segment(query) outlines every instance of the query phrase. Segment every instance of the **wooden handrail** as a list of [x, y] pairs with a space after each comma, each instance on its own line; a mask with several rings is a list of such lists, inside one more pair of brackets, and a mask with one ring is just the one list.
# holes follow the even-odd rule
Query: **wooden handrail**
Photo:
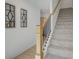
[[62, 0], [59, 0], [54, 10], [53, 9], [52, 14], [53, 16], [55, 12], [61, 1]]
[[46, 25], [49, 20], [48, 20], [51, 15], [52, 14], [50, 14], [47, 20], [44, 25], [43, 29], [44, 29]]
[[55, 12], [61, 1], [62, 0], [59, 0], [55, 8], [51, 14], [49, 16], [46, 22], [45, 23], [44, 27], [45, 27], [47, 23], [49, 20], [48, 20], [51, 15], [54, 15]]

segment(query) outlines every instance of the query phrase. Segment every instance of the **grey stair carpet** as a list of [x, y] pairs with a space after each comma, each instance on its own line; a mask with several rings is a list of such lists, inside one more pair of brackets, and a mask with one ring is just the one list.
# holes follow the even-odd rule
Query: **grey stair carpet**
[[54, 30], [54, 36], [52, 36], [49, 46], [47, 52], [47, 56], [46, 54], [45, 59], [73, 59], [73, 9], [71, 8], [67, 8], [69, 9], [61, 9], [59, 13], [58, 19]]

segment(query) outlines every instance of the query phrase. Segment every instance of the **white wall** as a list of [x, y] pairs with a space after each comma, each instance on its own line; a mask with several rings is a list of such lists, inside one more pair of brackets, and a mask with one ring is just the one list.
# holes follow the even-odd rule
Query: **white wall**
[[30, 2], [36, 5], [38, 8], [43, 9], [49, 9], [50, 5], [50, 0], [27, 0]]
[[43, 9], [43, 8], [39, 11], [41, 11], [40, 15], [41, 13], [41, 17], [47, 17], [47, 19], [50, 14], [51, 12], [52, 14], [52, 12], [55, 8], [59, 0], [49, 0], [50, 2], [48, 3], [51, 3], [47, 5], [49, 5], [49, 9]]
[[41, 17], [45, 17], [48, 18], [50, 14], [50, 9], [41, 9], [40, 11], [40, 15]]
[[[39, 24], [40, 18], [40, 10], [39, 10], [31, 5], [31, 4], [26, 1], [26, 2], [22, 0], [6, 0], [6, 3], [11, 3], [9, 4], [15, 5], [16, 9], [15, 8], [16, 12], [15, 10], [16, 14], [15, 12], [16, 18], [15, 16], [16, 20], [16, 27], [14, 28], [6, 28], [5, 33], [6, 37], [5, 42], [6, 40], [6, 50], [5, 48], [6, 52], [6, 54], [5, 52], [6, 56], [5, 59], [13, 59], [13, 58], [21, 53], [30, 47], [35, 44], [36, 36], [36, 25]], [[27, 28], [21, 28], [20, 25], [20, 8], [22, 8], [26, 9], [28, 13], [27, 14], [27, 22], [28, 20]]]

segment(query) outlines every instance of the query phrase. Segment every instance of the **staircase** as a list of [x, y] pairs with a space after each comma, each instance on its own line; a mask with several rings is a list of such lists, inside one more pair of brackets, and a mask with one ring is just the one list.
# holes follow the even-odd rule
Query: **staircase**
[[66, 9], [62, 9], [60, 10], [58, 18], [54, 32], [54, 36], [52, 36], [49, 46], [47, 52], [47, 56], [46, 54], [45, 59], [73, 59], [73, 9], [72, 8], [68, 8]]

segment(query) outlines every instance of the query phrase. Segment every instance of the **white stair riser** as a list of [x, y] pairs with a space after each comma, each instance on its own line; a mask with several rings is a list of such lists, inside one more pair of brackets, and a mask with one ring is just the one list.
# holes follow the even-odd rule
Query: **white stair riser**
[[73, 23], [71, 22], [59, 22], [56, 24], [61, 26], [64, 25], [64, 26], [67, 25], [73, 26]]
[[59, 49], [49, 48], [49, 50], [48, 50], [50, 54], [58, 55], [59, 56], [68, 58], [72, 57], [72, 53], [73, 55], [72, 51], [64, 50]]
[[71, 38], [52, 38], [52, 40], [64, 41], [69, 41], [73, 42], [73, 39]]
[[69, 28], [71, 26], [72, 28], [73, 24], [72, 22], [65, 22], [61, 21], [59, 22], [58, 22], [56, 26], [68, 26], [69, 24]]
[[65, 17], [63, 16], [67, 17], [71, 16], [69, 17], [73, 16], [72, 12], [71, 14], [67, 13], [69, 14], [66, 13], [64, 14], [59, 14], [58, 18], [59, 17]]
[[59, 24], [73, 24], [73, 22], [57, 22], [57, 26]]
[[60, 17], [59, 15], [58, 20], [60, 19], [64, 19], [63, 20], [65, 19], [68, 20], [69, 19], [73, 19], [73, 16], [65, 15], [61, 16]]
[[58, 26], [55, 27], [57, 28], [61, 28], [62, 31], [62, 28], [67, 28], [67, 29], [71, 28], [72, 30], [73, 26], [65, 26], [61, 25], [63, 26], [58, 25]]
[[67, 32], [71, 33], [74, 31], [72, 30], [55, 30], [57, 34], [58, 33], [67, 33], [65, 32], [69, 33]]
[[62, 29], [60, 30], [65, 29], [73, 29], [73, 27], [69, 27], [59, 26], [55, 28], [58, 29]]
[[[66, 21], [66, 18], [61, 18], [57, 21], [60, 22], [72, 22], [72, 19], [67, 19]], [[63, 21], [63, 19], [64, 19], [64, 20]]]
[[71, 33], [71, 35], [67, 34], [69, 35], [64, 34], [58, 35], [60, 34], [55, 34], [54, 38], [55, 37], [67, 37], [65, 38], [71, 37], [72, 38], [73, 37]]
[[59, 23], [56, 25], [63, 26], [69, 26], [67, 25], [71, 26], [74, 24], [70, 23]]
[[61, 22], [64, 23], [71, 22], [71, 19], [70, 21], [64, 20], [66, 21], [62, 20], [58, 22], [61, 23]]
[[[54, 30], [59, 29], [59, 30], [66, 29], [66, 30], [69, 29], [67, 30], [71, 29], [72, 31], [73, 27], [74, 26], [68, 25], [60, 25], [56, 26], [56, 29]], [[67, 28], [67, 26], [68, 26], [68, 27]]]
[[[51, 54], [47, 54], [45, 58], [46, 59], [68, 59], [70, 58], [66, 58], [59, 56]], [[72, 59], [72, 58], [71, 57], [71, 59]]]
[[68, 48], [72, 48], [73, 47], [73, 43], [69, 41], [64, 41], [66, 42], [62, 41], [52, 40], [51, 44], [56, 46]]
[[57, 31], [53, 33], [58, 34], [73, 34], [73, 31], [72, 33], [73, 29], [72, 31], [67, 31], [59, 30], [55, 30]]
[[55, 39], [59, 39], [63, 40], [67, 39], [65, 40], [72, 40], [74, 38], [68, 37], [69, 38], [65, 37], [55, 37]]
[[74, 30], [70, 29], [67, 29], [63, 28], [61, 29], [57, 29], [53, 31], [67, 31], [65, 32], [69, 31], [67, 32], [71, 31], [70, 32]]

